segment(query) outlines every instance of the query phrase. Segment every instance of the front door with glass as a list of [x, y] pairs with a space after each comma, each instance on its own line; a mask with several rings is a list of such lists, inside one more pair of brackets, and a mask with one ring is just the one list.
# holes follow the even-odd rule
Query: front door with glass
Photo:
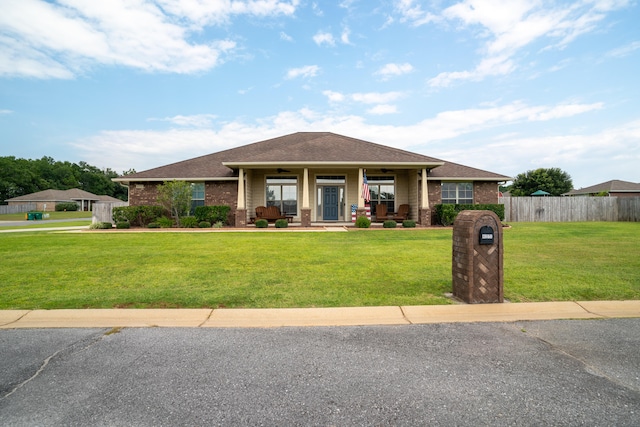
[[326, 186], [322, 187], [323, 199], [323, 219], [326, 221], [337, 221], [339, 218], [339, 207], [338, 186]]
[[346, 180], [344, 176], [316, 176], [317, 194], [317, 220], [322, 221], [345, 221], [345, 194]]

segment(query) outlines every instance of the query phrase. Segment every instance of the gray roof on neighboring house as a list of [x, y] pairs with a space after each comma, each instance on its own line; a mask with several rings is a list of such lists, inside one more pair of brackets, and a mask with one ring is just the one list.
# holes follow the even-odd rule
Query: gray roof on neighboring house
[[120, 182], [154, 180], [226, 179], [237, 177], [237, 168], [296, 167], [326, 165], [345, 167], [410, 167], [432, 169], [430, 176], [452, 178], [469, 178], [499, 181], [510, 180], [510, 177], [445, 161], [435, 158], [358, 139], [327, 132], [298, 132], [179, 162], [137, 173], [116, 178]]
[[636, 183], [619, 180], [613, 180], [576, 190], [571, 190], [570, 192], [563, 194], [569, 196], [574, 195], [595, 194], [605, 192], [609, 193], [640, 192], [640, 183]]
[[98, 196], [92, 193], [79, 189], [60, 190], [50, 189], [5, 200], [13, 202], [19, 201], [26, 202], [66, 202], [78, 200], [92, 200], [97, 201], [109, 196]]
[[98, 195], [97, 197], [99, 202], [123, 202], [123, 200], [111, 196], [105, 195]]

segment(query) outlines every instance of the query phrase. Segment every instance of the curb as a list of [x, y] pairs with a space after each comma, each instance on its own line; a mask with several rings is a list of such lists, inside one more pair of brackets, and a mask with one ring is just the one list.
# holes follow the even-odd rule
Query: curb
[[399, 325], [468, 322], [505, 322], [539, 320], [630, 318], [640, 317], [640, 301], [628, 301], [539, 302], [535, 303], [524, 303], [428, 306], [347, 307], [327, 308], [242, 309], [120, 309], [0, 310], [0, 329], [39, 328], [175, 327], [254, 328], [334, 326]]

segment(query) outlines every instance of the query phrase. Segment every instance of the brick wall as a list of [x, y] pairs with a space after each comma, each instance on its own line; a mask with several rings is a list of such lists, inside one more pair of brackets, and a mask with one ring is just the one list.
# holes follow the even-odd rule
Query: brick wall
[[152, 205], [156, 205], [157, 194], [157, 186], [163, 184], [158, 182], [144, 182], [140, 183], [130, 183], [129, 188], [129, 206]]
[[[231, 206], [231, 210], [228, 220], [231, 225], [235, 225], [235, 212], [237, 205], [237, 181], [223, 181], [221, 182], [205, 182], [205, 205], [210, 206], [221, 205]], [[158, 186], [163, 184], [160, 182], [141, 182], [129, 184], [129, 205], [133, 206], [146, 205], [157, 205]]]
[[474, 182], [474, 204], [496, 204], [500, 201], [498, 199], [499, 189], [499, 185], [495, 182]]
[[[232, 210], [235, 210], [237, 203], [237, 182], [233, 181], [226, 182], [205, 182], [205, 205], [209, 206], [216, 205], [225, 205], [230, 206]], [[159, 182], [144, 182], [142, 183], [131, 183], [129, 187], [129, 202], [131, 206], [144, 205], [153, 205], [157, 204], [157, 186], [163, 184]]]
[[237, 188], [238, 184], [237, 181], [222, 181], [218, 182], [205, 182], [205, 205], [209, 206], [224, 205], [231, 207], [231, 211], [235, 211], [237, 204]]

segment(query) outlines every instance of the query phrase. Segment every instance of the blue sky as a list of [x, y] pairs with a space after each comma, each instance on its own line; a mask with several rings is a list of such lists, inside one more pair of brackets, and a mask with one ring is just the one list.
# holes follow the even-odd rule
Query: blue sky
[[0, 155], [33, 158], [49, 156], [57, 160], [88, 163], [120, 172], [133, 168], [138, 171], [298, 131], [330, 131], [512, 176], [539, 167], [557, 167], [571, 174], [576, 189], [613, 179], [640, 182], [640, 7], [635, 0], [530, 1], [518, 0], [451, 1], [383, 0], [306, 1], [302, 0], [100, 0], [0, 0]]

